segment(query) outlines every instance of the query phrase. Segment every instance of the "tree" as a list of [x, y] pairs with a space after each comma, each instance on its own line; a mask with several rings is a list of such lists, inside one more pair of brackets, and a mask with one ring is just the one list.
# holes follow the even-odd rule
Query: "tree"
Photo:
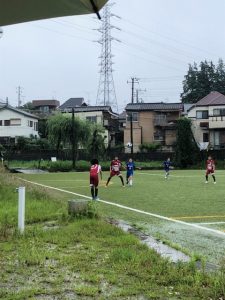
[[74, 152], [72, 153], [76, 159], [78, 152], [78, 148], [81, 147], [86, 146], [90, 136], [90, 128], [89, 124], [85, 121], [83, 121], [78, 118], [72, 118], [70, 114], [57, 114], [49, 118], [47, 122], [48, 138], [56, 147], [57, 153], [61, 147], [68, 146]]
[[193, 164], [193, 160], [195, 159], [195, 155], [197, 152], [197, 147], [195, 142], [193, 136], [191, 128], [191, 120], [186, 118], [182, 118], [177, 121], [177, 138], [176, 145], [175, 150], [176, 148], [175, 155], [175, 159], [178, 165], [184, 168], [185, 168], [189, 165]]
[[97, 158], [102, 155], [103, 155], [106, 149], [105, 148], [105, 142], [104, 144], [105, 137], [103, 136], [104, 132], [104, 128], [102, 126], [98, 126], [97, 124], [91, 127], [92, 131], [91, 129], [92, 132], [88, 147], [89, 153], [91, 153], [93, 158]]
[[199, 68], [195, 62], [193, 65], [189, 64], [189, 68], [187, 73], [183, 82], [183, 92], [181, 95], [182, 103], [195, 103], [213, 91], [217, 91], [221, 93], [225, 93], [225, 67], [222, 59], [220, 58], [216, 67], [211, 60], [210, 62], [204, 61], [200, 62]]

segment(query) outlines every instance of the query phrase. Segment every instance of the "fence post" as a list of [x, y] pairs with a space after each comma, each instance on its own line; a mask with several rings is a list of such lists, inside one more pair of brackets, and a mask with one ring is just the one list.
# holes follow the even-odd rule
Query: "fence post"
[[18, 190], [18, 230], [22, 233], [24, 232], [25, 222], [25, 187], [19, 187]]

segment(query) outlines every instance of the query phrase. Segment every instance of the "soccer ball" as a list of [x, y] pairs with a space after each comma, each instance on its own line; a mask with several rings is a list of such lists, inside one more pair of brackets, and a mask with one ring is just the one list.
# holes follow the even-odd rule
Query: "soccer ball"
[[129, 148], [133, 147], [132, 146], [132, 144], [133, 143], [129, 142], [125, 145]]

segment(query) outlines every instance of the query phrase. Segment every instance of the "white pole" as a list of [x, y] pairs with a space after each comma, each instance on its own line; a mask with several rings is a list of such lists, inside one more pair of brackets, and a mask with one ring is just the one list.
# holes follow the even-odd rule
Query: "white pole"
[[18, 222], [18, 228], [21, 234], [22, 233], [24, 232], [25, 222], [25, 187], [19, 187], [18, 190]]

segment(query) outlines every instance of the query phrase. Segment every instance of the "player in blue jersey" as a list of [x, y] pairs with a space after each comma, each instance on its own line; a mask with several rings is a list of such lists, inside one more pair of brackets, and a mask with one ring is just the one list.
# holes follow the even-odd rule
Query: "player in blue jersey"
[[163, 162], [165, 174], [165, 179], [168, 179], [169, 177], [169, 173], [171, 169], [173, 169], [172, 163], [170, 159], [171, 158], [166, 158], [168, 159]]
[[[131, 157], [126, 164], [127, 173], [126, 174], [126, 183], [130, 186], [134, 185], [133, 184], [133, 178], [135, 167], [135, 165]], [[142, 168], [137, 168], [140, 169]]]

